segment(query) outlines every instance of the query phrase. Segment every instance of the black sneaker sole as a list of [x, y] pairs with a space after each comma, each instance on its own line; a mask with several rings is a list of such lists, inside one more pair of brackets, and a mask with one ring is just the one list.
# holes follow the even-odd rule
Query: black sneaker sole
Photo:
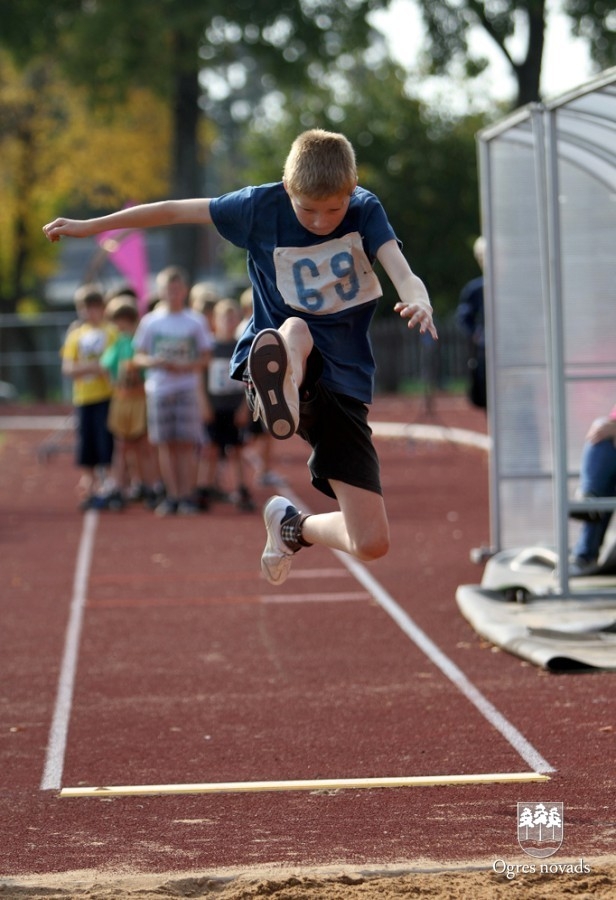
[[284, 396], [284, 381], [288, 364], [288, 359], [284, 342], [275, 329], [265, 329], [256, 336], [251, 347], [248, 360], [248, 368], [257, 396], [261, 418], [268, 432], [276, 439], [283, 440], [290, 438], [296, 433], [298, 423], [295, 421]]

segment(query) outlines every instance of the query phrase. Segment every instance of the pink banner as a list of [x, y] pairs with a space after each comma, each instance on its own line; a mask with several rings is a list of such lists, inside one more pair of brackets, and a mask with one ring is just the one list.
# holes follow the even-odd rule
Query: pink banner
[[139, 312], [143, 315], [147, 309], [148, 293], [148, 263], [145, 239], [142, 230], [133, 230], [119, 231], [115, 230], [101, 233], [97, 237], [98, 244], [107, 254], [111, 262], [125, 277], [137, 295]]

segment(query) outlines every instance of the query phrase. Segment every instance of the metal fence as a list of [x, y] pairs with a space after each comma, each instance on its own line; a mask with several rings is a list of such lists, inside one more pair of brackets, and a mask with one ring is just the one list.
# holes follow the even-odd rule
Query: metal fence
[[61, 374], [60, 352], [68, 326], [75, 318], [75, 312], [64, 312], [44, 313], [28, 316], [6, 314], [0, 316], [0, 381], [11, 387], [4, 389], [7, 395], [13, 393], [20, 401], [37, 400], [67, 400], [70, 396], [70, 387]]
[[[466, 337], [460, 333], [453, 318], [438, 323], [439, 341], [435, 343], [430, 336], [420, 336], [416, 330], [410, 331], [403, 319], [392, 317], [374, 319], [371, 335], [377, 366], [376, 390], [380, 393], [395, 393], [399, 391], [456, 388], [465, 383], [467, 376], [468, 341]], [[5, 396], [12, 394], [19, 401], [68, 401], [70, 397], [70, 386], [61, 374], [60, 350], [68, 327], [75, 317], [72, 311], [39, 314], [35, 316], [0, 315], [0, 382], [5, 383]]]

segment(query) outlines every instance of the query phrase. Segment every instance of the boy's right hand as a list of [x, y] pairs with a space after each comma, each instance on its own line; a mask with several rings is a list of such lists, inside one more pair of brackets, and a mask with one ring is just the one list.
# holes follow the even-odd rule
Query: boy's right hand
[[49, 241], [54, 242], [59, 240], [61, 236], [80, 237], [88, 236], [87, 221], [83, 220], [76, 220], [64, 218], [57, 218], [51, 222], [45, 225], [42, 230]]
[[395, 304], [394, 309], [403, 318], [408, 319], [408, 327], [412, 328], [418, 325], [421, 334], [429, 332], [434, 340], [438, 340], [438, 336], [436, 328], [433, 321], [433, 311], [429, 301], [418, 300], [409, 302], [400, 301]]

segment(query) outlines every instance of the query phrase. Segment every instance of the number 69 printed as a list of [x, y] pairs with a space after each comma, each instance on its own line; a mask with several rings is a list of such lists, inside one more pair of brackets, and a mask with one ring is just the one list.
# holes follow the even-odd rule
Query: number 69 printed
[[376, 299], [382, 292], [377, 278], [362, 248], [359, 235], [351, 235], [344, 239], [337, 239], [311, 247], [309, 256], [304, 248], [278, 248], [275, 252], [277, 286], [285, 301], [292, 308], [320, 315], [334, 313]]

